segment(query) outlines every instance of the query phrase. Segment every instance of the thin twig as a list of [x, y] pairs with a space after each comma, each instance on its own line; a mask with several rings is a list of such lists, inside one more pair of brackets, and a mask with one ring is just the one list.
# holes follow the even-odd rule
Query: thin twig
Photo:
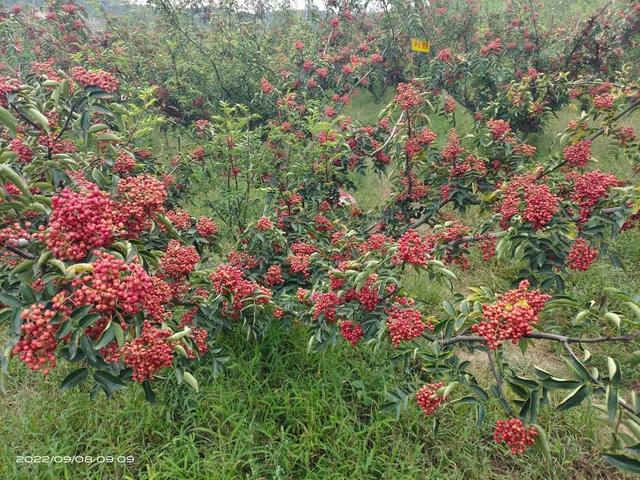
[[503, 381], [501, 376], [498, 372], [494, 360], [492, 350], [485, 348], [485, 352], [486, 352], [490, 369], [494, 377], [498, 391], [500, 399], [501, 399], [506, 409], [509, 416], [512, 416], [511, 406], [506, 397], [503, 390]]
[[9, 245], [5, 245], [5, 249], [23, 258], [32, 260], [36, 258], [36, 256], [28, 252], [26, 252], [18, 248]]

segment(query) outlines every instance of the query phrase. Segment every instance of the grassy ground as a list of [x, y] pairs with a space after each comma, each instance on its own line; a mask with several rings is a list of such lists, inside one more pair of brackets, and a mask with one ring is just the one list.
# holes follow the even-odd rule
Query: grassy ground
[[[586, 409], [576, 409], [560, 416], [545, 408], [539, 421], [549, 434], [554, 465], [549, 467], [535, 450], [515, 459], [491, 439], [491, 426], [500, 414], [498, 408], [490, 407], [483, 428], [476, 430], [473, 412], [464, 408], [442, 410], [438, 432], [433, 431], [433, 420], [425, 418], [413, 404], [399, 420], [379, 412], [385, 386], [402, 386], [404, 377], [390, 365], [388, 352], [342, 346], [323, 355], [306, 353], [306, 333], [301, 330], [286, 331], [275, 327], [264, 344], [248, 345], [241, 337], [225, 339], [224, 349], [232, 358], [229, 369], [215, 379], [205, 364], [195, 371], [202, 389], [199, 395], [172, 380], [158, 382], [158, 404], [148, 405], [140, 389], [132, 388], [110, 401], [103, 398], [91, 403], [85, 391], [59, 392], [57, 386], [66, 373], [62, 367], [48, 381], [14, 362], [8, 396], [0, 399], [2, 418], [0, 425], [0, 479], [109, 479], [343, 479], [550, 479], [611, 479], [624, 477], [597, 458], [597, 453], [608, 440], [594, 415]], [[612, 247], [621, 254], [625, 269], [618, 270], [601, 261], [588, 272], [569, 277], [568, 292], [586, 303], [600, 297], [604, 285], [615, 285], [640, 292], [640, 234], [629, 231]], [[458, 271], [460, 289], [477, 282], [498, 289], [506, 287], [511, 267], [496, 260], [487, 263], [473, 256], [473, 279], [468, 272]], [[135, 456], [134, 464], [16, 464], [16, 455], [48, 455]], [[356, 195], [363, 208], [376, 208], [386, 184], [384, 179], [369, 175], [356, 179], [360, 188]], [[429, 302], [437, 313], [442, 296], [447, 294], [443, 287], [415, 275], [406, 277], [411, 293]], [[350, 108], [353, 115], [369, 122], [393, 94], [389, 91], [380, 104], [363, 94]], [[524, 367], [533, 363], [554, 369], [561, 369], [542, 347], [523, 356], [517, 351], [511, 351], [515, 364]], [[548, 148], [556, 131], [562, 128], [572, 112], [566, 111], [550, 124], [549, 134], [535, 139], [540, 149]], [[620, 159], [603, 166], [628, 177], [631, 169]], [[596, 157], [611, 158], [608, 145], [598, 145]], [[449, 126], [439, 124], [432, 127], [442, 135]], [[568, 321], [560, 316], [546, 321]]]
[[[413, 407], [398, 421], [377, 411], [384, 385], [393, 385], [399, 378], [387, 361], [386, 351], [375, 354], [364, 349], [341, 348], [326, 355], [307, 355], [303, 349], [307, 339], [303, 331], [285, 332], [275, 330], [264, 345], [248, 347], [243, 339], [229, 340], [234, 367], [216, 380], [208, 377], [204, 366], [197, 374], [203, 387], [199, 395], [168, 382], [159, 393], [159, 402], [155, 407], [145, 402], [141, 391], [131, 389], [113, 400], [89, 401], [83, 392], [58, 393], [55, 385], [23, 370], [15, 373], [10, 397], [3, 401], [3, 411], [8, 412], [0, 426], [0, 433], [5, 440], [0, 446], [0, 479], [232, 479], [236, 478], [293, 479], [379, 479], [483, 479], [614, 478], [615, 473], [594, 459], [589, 447], [605, 442], [592, 415], [584, 411], [575, 411], [561, 419], [547, 412], [540, 420], [551, 437], [554, 472], [550, 472], [535, 452], [515, 460], [491, 440], [491, 424], [498, 415], [491, 409], [483, 429], [476, 431], [471, 410], [443, 411], [439, 432], [433, 434], [431, 422]], [[16, 465], [15, 455], [134, 455], [134, 465], [103, 464]]]

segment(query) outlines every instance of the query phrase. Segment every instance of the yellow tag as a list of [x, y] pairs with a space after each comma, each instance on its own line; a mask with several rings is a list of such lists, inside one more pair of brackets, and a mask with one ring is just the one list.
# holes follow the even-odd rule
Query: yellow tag
[[417, 39], [412, 37], [411, 42], [411, 48], [412, 50], [417, 52], [428, 53], [430, 50], [430, 42], [426, 40]]

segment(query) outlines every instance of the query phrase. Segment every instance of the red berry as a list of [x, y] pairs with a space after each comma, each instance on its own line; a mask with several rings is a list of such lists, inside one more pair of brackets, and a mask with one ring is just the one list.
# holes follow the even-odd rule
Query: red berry
[[444, 382], [439, 382], [425, 385], [416, 392], [416, 401], [425, 414], [428, 416], [432, 415], [439, 406], [443, 402], [444, 398], [438, 395], [437, 391], [444, 386]]
[[536, 428], [532, 426], [526, 427], [519, 418], [515, 417], [509, 419], [497, 421], [494, 433], [494, 440], [499, 443], [502, 442], [506, 443], [511, 449], [512, 454], [516, 455], [523, 454], [527, 447], [533, 445], [538, 432]]

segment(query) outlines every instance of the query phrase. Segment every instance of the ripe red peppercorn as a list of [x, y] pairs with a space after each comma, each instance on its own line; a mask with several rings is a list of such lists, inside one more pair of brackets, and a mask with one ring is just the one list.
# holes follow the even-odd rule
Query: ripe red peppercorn
[[504, 442], [510, 447], [513, 455], [523, 454], [527, 447], [535, 444], [535, 438], [538, 434], [536, 428], [532, 426], [526, 427], [519, 418], [515, 417], [509, 419], [497, 421], [494, 433], [494, 440], [499, 443]]
[[360, 340], [364, 337], [364, 333], [360, 324], [349, 320], [339, 322], [340, 332], [341, 336], [353, 346], [360, 342]]
[[55, 336], [56, 326], [51, 323], [57, 312], [40, 304], [35, 304], [24, 310], [21, 315], [23, 323], [21, 327], [21, 336], [17, 343], [13, 349], [13, 353], [18, 356], [31, 370], [41, 370], [46, 376], [56, 365], [55, 351], [57, 347], [57, 342]]
[[428, 241], [420, 236], [418, 232], [412, 229], [410, 229], [403, 234], [398, 241], [398, 249], [396, 254], [393, 259], [394, 263], [399, 263], [406, 262], [413, 265], [426, 265], [429, 258], [430, 245]]
[[95, 86], [100, 88], [106, 92], [113, 93], [119, 88], [119, 81], [111, 74], [102, 70], [97, 70], [90, 72], [81, 67], [74, 67], [72, 71], [72, 78], [85, 87], [90, 86]]
[[439, 406], [440, 406], [444, 399], [443, 397], [437, 394], [437, 391], [444, 386], [444, 382], [439, 382], [425, 385], [416, 392], [416, 401], [425, 414], [428, 416], [432, 415]]
[[185, 277], [194, 270], [196, 265], [201, 260], [194, 246], [186, 246], [177, 240], [171, 240], [168, 245], [165, 254], [161, 260], [160, 265], [161, 269], [170, 277], [179, 278]]
[[90, 252], [96, 248], [107, 246], [113, 242], [115, 237], [121, 234], [124, 227], [116, 203], [111, 200], [108, 193], [102, 191], [95, 185], [86, 181], [79, 192], [66, 188], [52, 197], [52, 213], [49, 220], [49, 227], [41, 233], [36, 234], [36, 238], [45, 243], [55, 256], [64, 260], [81, 260]]
[[392, 345], [397, 346], [403, 341], [408, 341], [421, 336], [423, 332], [427, 329], [433, 330], [434, 326], [430, 324], [424, 324], [421, 312], [415, 309], [407, 308], [403, 305], [399, 304], [395, 304], [387, 311], [387, 328], [389, 331]]
[[570, 269], [587, 271], [590, 266], [598, 257], [598, 250], [590, 248], [589, 244], [583, 238], [578, 238], [573, 244], [568, 254], [567, 263]]
[[132, 368], [133, 372], [132, 376], [133, 380], [140, 383], [154, 378], [155, 374], [163, 368], [169, 367], [173, 362], [173, 358], [175, 347], [176, 346], [166, 339], [173, 334], [169, 329], [158, 329], [148, 322], [145, 322], [141, 336], [125, 344], [120, 350], [120, 354], [126, 365]]
[[210, 218], [205, 216], [201, 216], [198, 220], [196, 226], [196, 230], [198, 234], [202, 237], [206, 238], [214, 236], [219, 232], [219, 228], [215, 222]]
[[265, 283], [271, 286], [280, 285], [284, 283], [284, 279], [282, 275], [282, 269], [280, 265], [271, 265], [268, 269], [265, 275]]
[[575, 167], [584, 167], [591, 157], [591, 147], [592, 143], [591, 140], [582, 140], [572, 145], [566, 146], [563, 150], [564, 159], [568, 165]]
[[538, 320], [537, 315], [551, 296], [542, 293], [538, 290], [529, 291], [529, 282], [525, 280], [521, 282], [518, 288], [504, 293], [498, 299], [497, 303], [490, 305], [482, 305], [482, 311], [485, 321], [472, 325], [472, 331], [485, 338], [489, 348], [496, 349], [506, 340], [511, 340], [514, 344], [521, 338], [530, 334]]

